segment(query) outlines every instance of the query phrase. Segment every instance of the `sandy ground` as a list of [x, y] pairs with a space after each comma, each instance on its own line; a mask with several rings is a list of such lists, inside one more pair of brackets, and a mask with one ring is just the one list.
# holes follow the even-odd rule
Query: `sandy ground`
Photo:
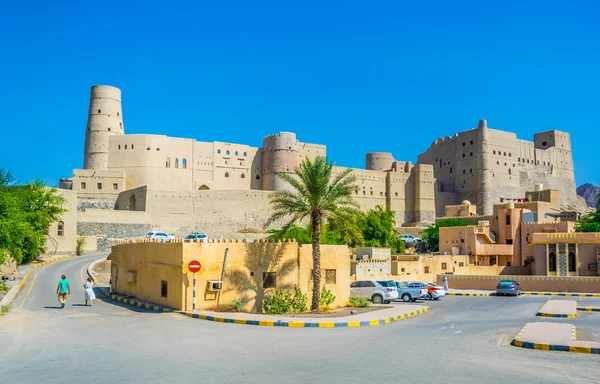
[[109, 285], [110, 277], [111, 263], [108, 259], [104, 261], [100, 262], [95, 265], [92, 271], [98, 283]]

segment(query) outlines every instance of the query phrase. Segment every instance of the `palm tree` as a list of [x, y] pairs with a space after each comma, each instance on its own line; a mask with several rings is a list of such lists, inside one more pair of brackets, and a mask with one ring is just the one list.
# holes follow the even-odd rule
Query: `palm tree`
[[313, 293], [311, 310], [319, 310], [321, 286], [320, 247], [321, 227], [325, 219], [339, 215], [351, 213], [357, 210], [358, 204], [352, 199], [351, 194], [355, 187], [355, 177], [351, 174], [351, 169], [347, 169], [333, 176], [333, 164], [328, 164], [325, 157], [317, 157], [312, 161], [307, 158], [301, 164], [292, 174], [280, 173], [278, 176], [289, 184], [293, 188], [273, 192], [271, 196], [271, 203], [275, 211], [264, 226], [268, 226], [276, 221], [287, 219], [280, 233], [285, 233], [287, 229], [307, 218], [310, 219], [311, 228], [313, 260]]

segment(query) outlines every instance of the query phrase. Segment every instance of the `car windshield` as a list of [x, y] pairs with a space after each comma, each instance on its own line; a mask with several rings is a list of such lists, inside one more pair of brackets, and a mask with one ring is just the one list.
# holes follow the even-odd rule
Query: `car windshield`
[[193, 235], [189, 235], [184, 239], [194, 239], [195, 236]]
[[197, 238], [204, 239], [202, 238], [207, 238], [207, 235], [203, 234], [199, 234], [198, 233]]
[[395, 285], [393, 281], [377, 281], [381, 286], [388, 287], [395, 287]]

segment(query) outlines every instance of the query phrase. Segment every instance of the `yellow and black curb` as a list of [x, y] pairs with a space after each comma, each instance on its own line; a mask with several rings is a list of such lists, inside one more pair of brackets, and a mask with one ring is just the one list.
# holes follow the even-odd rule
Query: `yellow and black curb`
[[181, 311], [166, 307], [159, 306], [147, 303], [131, 298], [125, 298], [119, 295], [111, 294], [106, 287], [99, 287], [100, 291], [107, 297], [112, 300], [140, 308], [148, 309], [159, 312], [171, 312], [181, 314], [191, 318], [216, 322], [247, 325], [277, 327], [300, 328], [342, 328], [371, 327], [389, 324], [397, 321], [407, 319], [430, 311], [429, 307], [382, 319], [354, 322], [329, 322], [325, 321], [321, 322], [281, 321], [266, 320], [238, 319], [201, 314], [185, 311]]
[[538, 296], [550, 296], [571, 297], [589, 297], [600, 298], [600, 293], [579, 293], [557, 292], [537, 292], [530, 291], [526, 292], [522, 292], [523, 295]]
[[575, 318], [578, 316], [575, 314], [563, 314], [547, 313], [540, 312], [536, 313], [536, 316], [544, 317], [561, 318]]
[[577, 307], [578, 312], [579, 311], [596, 312], [600, 312], [600, 307]]
[[[542, 343], [529, 342], [520, 340], [520, 337], [527, 327], [527, 324], [512, 341], [511, 344], [513, 346], [522, 348], [540, 350], [557, 351], [579, 353], [600, 354], [600, 348], [589, 346], [579, 346], [565, 345]], [[573, 325], [572, 334], [572, 340], [575, 340], [576, 334], [576, 330]]]
[[450, 292], [445, 294], [448, 296], [459, 296], [478, 297], [485, 297], [492, 296], [492, 294], [488, 293], [464, 293]]

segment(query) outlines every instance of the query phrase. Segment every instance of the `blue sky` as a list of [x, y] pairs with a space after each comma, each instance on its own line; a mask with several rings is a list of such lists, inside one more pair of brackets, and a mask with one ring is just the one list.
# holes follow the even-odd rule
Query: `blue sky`
[[90, 85], [110, 84], [122, 88], [125, 133], [155, 133], [178, 137], [192, 137], [202, 141], [223, 141], [261, 146], [263, 136], [281, 131], [295, 131], [300, 141], [327, 144], [329, 159], [343, 166], [363, 167], [367, 151], [390, 151], [399, 160], [413, 160], [437, 138], [477, 126], [478, 119], [487, 119], [490, 127], [516, 132], [520, 138], [532, 139], [534, 132], [555, 129], [571, 132], [577, 183], [600, 183], [597, 151], [600, 134], [598, 126], [600, 42], [600, 3], [592, 1], [451, 1], [312, 1], [293, 2], [278, 1], [160, 2], [150, 1], [56, 2], [4, 0], [0, 13], [0, 67], [2, 90], [0, 97], [0, 167], [11, 169], [20, 182], [39, 178], [52, 185], [83, 165], [83, 149]]

